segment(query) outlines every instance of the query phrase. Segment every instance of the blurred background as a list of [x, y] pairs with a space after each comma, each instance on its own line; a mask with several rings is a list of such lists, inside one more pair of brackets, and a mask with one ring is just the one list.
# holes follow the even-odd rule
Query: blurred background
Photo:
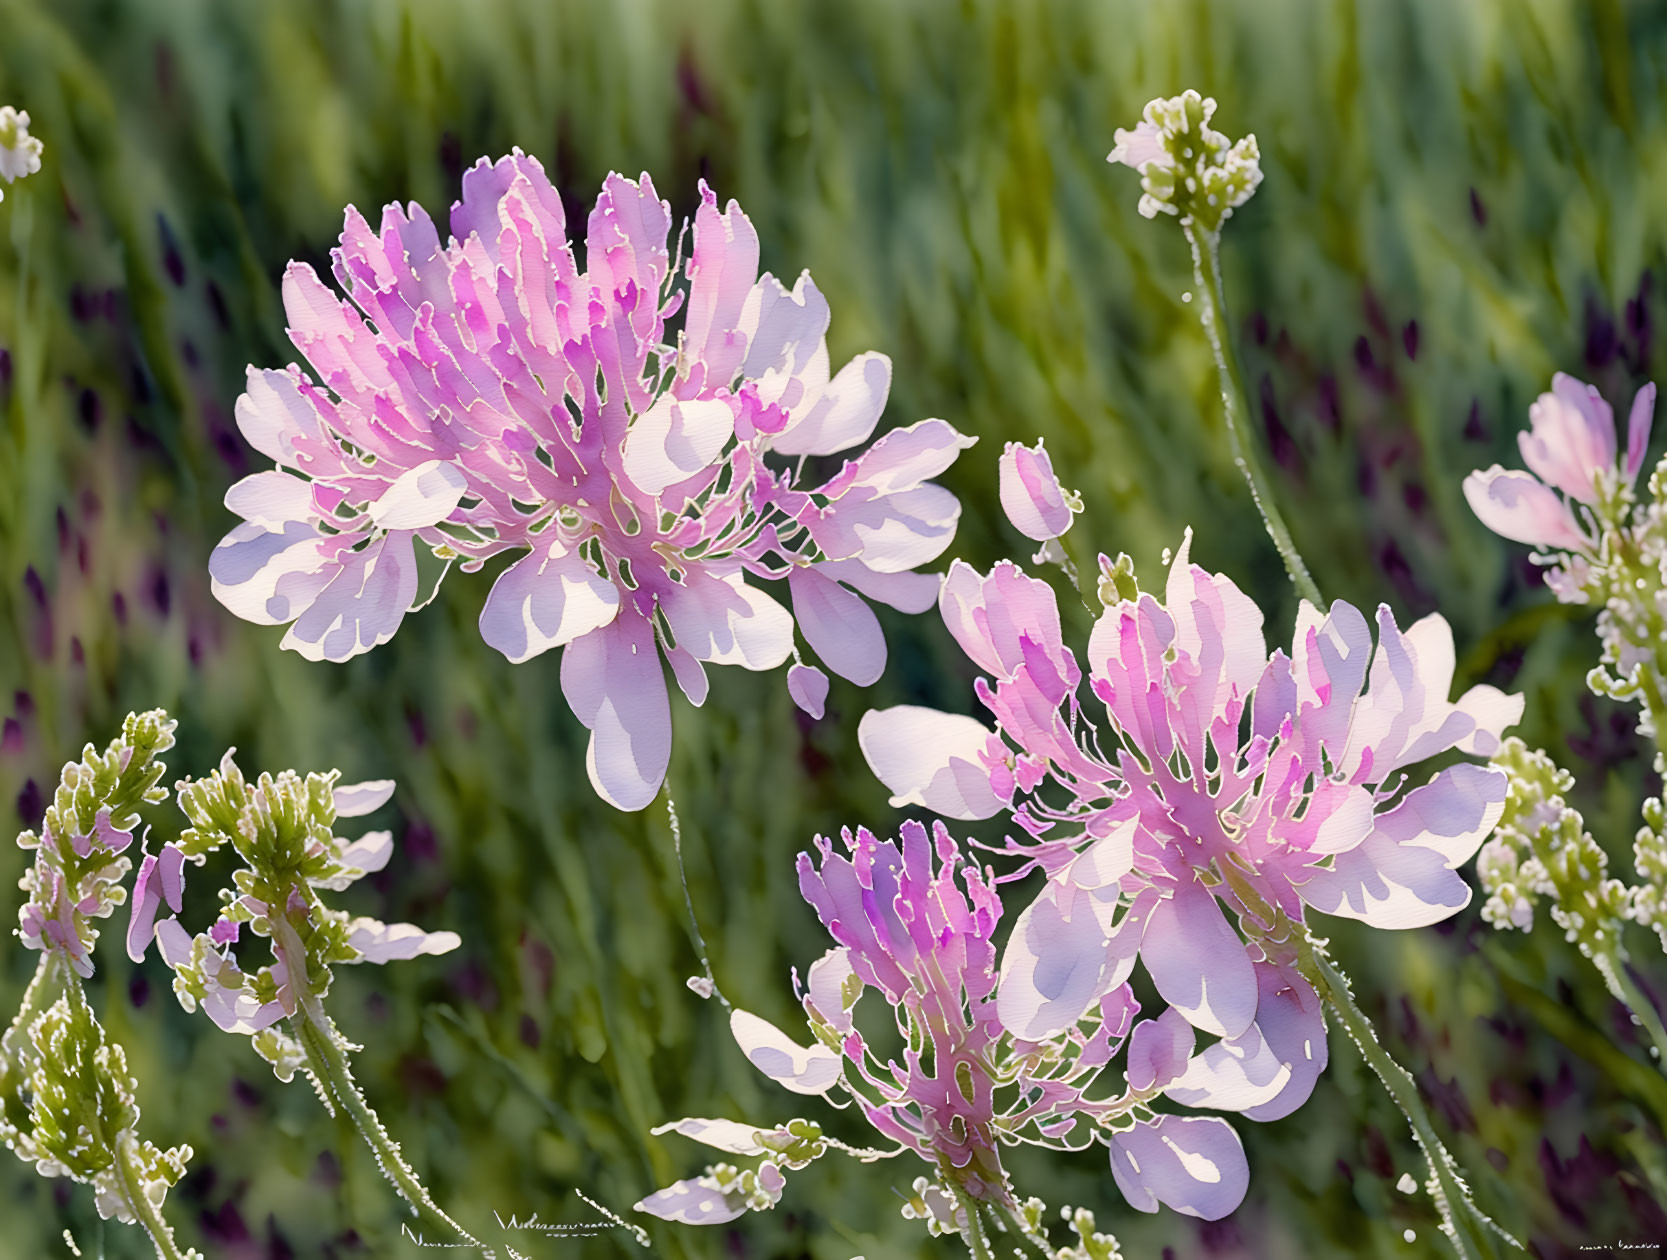
[[[1272, 641], [1288, 636], [1294, 600], [1231, 461], [1180, 231], [1137, 216], [1138, 177], [1103, 158], [1148, 98], [1193, 86], [1221, 101], [1217, 125], [1260, 138], [1266, 182], [1226, 230], [1224, 268], [1256, 426], [1298, 543], [1327, 594], [1454, 623], [1463, 685], [1484, 680], [1527, 692], [1523, 732], [1578, 775], [1578, 801], [1623, 874], [1649, 767], [1628, 712], [1583, 691], [1596, 651], [1588, 616], [1553, 605], [1524, 554], [1475, 522], [1459, 493], [1465, 472], [1511, 455], [1529, 403], [1559, 368], [1597, 382], [1619, 406], [1654, 369], [1667, 202], [1667, 10], [1618, 0], [1329, 0], [764, 3], [760, 0], [287, 0], [0, 0], [0, 101], [29, 110], [46, 159], [0, 203], [0, 805], [34, 826], [62, 761], [113, 736], [128, 709], [167, 706], [182, 722], [167, 779], [204, 772], [233, 743], [245, 768], [328, 768], [401, 782], [376, 824], [395, 827], [400, 856], [342, 900], [352, 910], [460, 932], [456, 954], [340, 973], [332, 1000], [367, 1092], [443, 1205], [489, 1239], [539, 1256], [639, 1254], [623, 1230], [562, 1241], [497, 1229], [492, 1213], [570, 1225], [598, 1219], [578, 1191], [619, 1212], [712, 1156], [650, 1127], [686, 1115], [815, 1119], [860, 1142], [860, 1123], [772, 1087], [738, 1053], [718, 1009], [683, 986], [697, 969], [663, 805], [625, 816], [598, 802], [583, 774], [584, 732], [560, 700], [554, 655], [514, 668], [477, 636], [489, 576], [456, 576], [392, 643], [345, 666], [311, 665], [213, 602], [205, 561], [231, 523], [223, 492], [259, 464], [231, 419], [246, 366], [291, 362], [276, 282], [290, 257], [324, 266], [345, 206], [416, 200], [442, 218], [469, 163], [520, 145], [546, 163], [575, 216], [609, 170], [648, 171], [681, 217], [703, 176], [748, 211], [778, 276], [810, 268], [831, 303], [833, 359], [874, 347], [896, 361], [886, 427], [938, 415], [982, 440], [943, 478], [966, 505], [955, 553], [981, 566], [1029, 547], [999, 514], [994, 463], [1003, 440], [1041, 437], [1088, 505], [1070, 537], [1080, 561], [1126, 549], [1156, 586], [1161, 553], [1194, 526], [1195, 555], [1263, 600]], [[1589, 967], [1552, 929], [1497, 936], [1472, 906], [1436, 930], [1371, 936], [1339, 922], [1333, 939], [1383, 1037], [1421, 1083], [1483, 1206], [1545, 1258], [1667, 1239], [1667, 1085]], [[972, 712], [971, 667], [931, 616], [889, 618], [891, 667], [867, 695], [836, 681], [826, 719], [808, 722], [774, 677], [725, 669], [702, 711], [678, 702], [670, 782], [683, 822], [690, 888], [722, 989], [766, 1018], [792, 1019], [791, 977], [829, 944], [796, 890], [793, 857], [818, 832], [898, 821], [855, 747], [863, 709], [907, 700]], [[410, 1256], [396, 1199], [364, 1149], [299, 1082], [283, 1087], [245, 1043], [178, 1009], [159, 961], [130, 966], [113, 927], [90, 990], [139, 1077], [146, 1136], [199, 1152], [170, 1207], [185, 1239], [224, 1257]], [[1100, 1154], [1010, 1161], [1020, 1186], [1095, 1211], [1132, 1258], [1444, 1255], [1429, 1199], [1393, 1188], [1420, 1168], [1408, 1130], [1342, 1037], [1308, 1106], [1279, 1124], [1241, 1124], [1253, 1171], [1245, 1207], [1216, 1225], [1127, 1209]], [[898, 1193], [923, 1169], [828, 1160], [792, 1178], [780, 1208], [709, 1232], [646, 1221], [655, 1252], [673, 1257], [956, 1255], [900, 1217]], [[66, 1226], [90, 1255], [144, 1256], [142, 1234], [98, 1224], [90, 1191], [0, 1160], [0, 1258], [66, 1255]], [[0, 1012], [14, 1004], [36, 960], [14, 943], [0, 958]], [[1667, 964], [1644, 932], [1632, 938], [1644, 984], [1667, 996]], [[0, 856], [0, 918], [13, 921], [25, 855]]]

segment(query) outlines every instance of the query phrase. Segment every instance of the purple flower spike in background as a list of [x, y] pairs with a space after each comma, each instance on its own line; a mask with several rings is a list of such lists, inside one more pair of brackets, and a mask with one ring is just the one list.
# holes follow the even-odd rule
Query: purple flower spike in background
[[[670, 709], [661, 656], [692, 703], [705, 702], [708, 663], [774, 670], [795, 655], [795, 627], [830, 670], [865, 686], [882, 672], [887, 648], [868, 598], [918, 613], [931, 605], [939, 579], [913, 570], [936, 559], [953, 538], [960, 504], [932, 481], [972, 442], [938, 419], [888, 433], [821, 483], [802, 475], [805, 458], [840, 454], [869, 442], [890, 390], [890, 360], [870, 352], [831, 372], [826, 341], [829, 307], [807, 272], [790, 289], [758, 269], [758, 236], [735, 202], [723, 209], [704, 183], [682, 286], [668, 247], [673, 218], [649, 180], [610, 175], [588, 220], [582, 272], [559, 199], [538, 161], [518, 153], [467, 172], [447, 243], [421, 208], [388, 206], [378, 232], [351, 208], [333, 264], [344, 302], [305, 264], [291, 264], [282, 286], [292, 339], [316, 373], [253, 369], [235, 415], [247, 440], [279, 466], [235, 484], [226, 505], [243, 518], [210, 559], [214, 593], [232, 612], [257, 623], [290, 625], [282, 644], [313, 660], [345, 661], [392, 638], [405, 614], [433, 597], [418, 573], [417, 544], [471, 572], [506, 550], [520, 554], [496, 579], [479, 621], [483, 639], [515, 663], [562, 646], [561, 686], [571, 709], [592, 732], [588, 764], [595, 790], [620, 809], [642, 809], [656, 796], [670, 757]], [[792, 614], [755, 583], [788, 578]], [[804, 681], [790, 690], [801, 706], [820, 708], [820, 690]]]
[[[925, 1220], [931, 1233], [960, 1232], [977, 1255], [990, 1224], [1017, 1230], [1045, 1247], [1040, 1199], [1019, 1199], [1001, 1159], [1001, 1148], [1020, 1141], [1067, 1151], [1105, 1144], [1116, 1182], [1134, 1207], [1153, 1212], [1160, 1203], [1190, 1215], [1216, 1220], [1238, 1207], [1249, 1181], [1244, 1152], [1234, 1129], [1220, 1118], [1159, 1112], [1153, 1104], [1162, 1095], [1181, 1102], [1196, 1035], [1178, 1012], [1136, 1023], [1139, 1005], [1126, 983], [1057, 998], [1049, 1031], [1033, 1036], [1015, 1030], [1005, 990], [999, 995], [996, 938], [1003, 905], [991, 874], [971, 864], [941, 822], [933, 826], [904, 822], [900, 841], [880, 841], [866, 829], [844, 833], [842, 846], [818, 837], [816, 855], [799, 855], [800, 889], [838, 944], [811, 967], [799, 994], [814, 1040], [807, 1046], [750, 1012], [732, 1010], [731, 1032], [754, 1065], [789, 1091], [853, 1103], [890, 1148], [864, 1151], [833, 1140], [809, 1120], [757, 1127], [730, 1120], [689, 1119], [663, 1127], [731, 1154], [765, 1157], [753, 1170], [721, 1163], [642, 1200], [638, 1209], [685, 1223], [719, 1224], [780, 1201], [785, 1171], [797, 1170], [833, 1148], [865, 1160], [913, 1153], [934, 1171], [917, 1182], [903, 1214]], [[858, 1026], [854, 1007], [870, 991], [892, 1008], [896, 1033], [876, 1040], [875, 1025]], [[1122, 1088], [1107, 1088], [1107, 1068], [1127, 1042]]]

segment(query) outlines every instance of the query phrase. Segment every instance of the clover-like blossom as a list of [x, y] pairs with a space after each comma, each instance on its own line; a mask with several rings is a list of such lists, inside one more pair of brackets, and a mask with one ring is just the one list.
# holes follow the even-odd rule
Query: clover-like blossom
[[[588, 220], [582, 272], [559, 199], [538, 161], [519, 153], [467, 172], [446, 243], [421, 207], [386, 207], [379, 232], [350, 207], [333, 266], [344, 302], [307, 265], [291, 263], [282, 286], [292, 339], [316, 372], [251, 370], [235, 416], [248, 442], [280, 466], [235, 484], [226, 505], [243, 518], [209, 562], [215, 595], [239, 617], [289, 627], [282, 644], [314, 660], [342, 661], [386, 641], [422, 601], [416, 544], [471, 572], [502, 551], [520, 554], [496, 579], [479, 620], [483, 639], [515, 663], [562, 646], [561, 686], [571, 710], [592, 733], [587, 765], [598, 793], [621, 809], [640, 809], [655, 797], [670, 757], [670, 709], [661, 655], [693, 704], [707, 697], [707, 663], [770, 670], [797, 656], [794, 624], [826, 667], [862, 686], [880, 677], [887, 649], [869, 598], [917, 613], [932, 605], [939, 577], [913, 571], [938, 557], [952, 538], [960, 508], [952, 494], [932, 482], [971, 441], [937, 418], [892, 431], [823, 480], [805, 473], [806, 458], [831, 456], [868, 443], [889, 394], [891, 361], [867, 352], [830, 374], [827, 303], [806, 272], [790, 288], [758, 270], [759, 240], [747, 216], [702, 185], [683, 288], [667, 245], [673, 217], [649, 180], [610, 175]], [[792, 614], [755, 583], [787, 579]], [[801, 673], [793, 698], [814, 709], [819, 693]]]
[[35, 854], [32, 867], [20, 881], [27, 898], [19, 913], [19, 937], [26, 948], [61, 953], [83, 979], [93, 974], [92, 952], [99, 933], [92, 920], [108, 917], [127, 897], [122, 882], [132, 865], [126, 854], [139, 820], [136, 807], [166, 799], [166, 791], [156, 786], [165, 769], [158, 756], [172, 746], [175, 724], [161, 709], [127, 716], [121, 735], [100, 754], [88, 743], [80, 761], [65, 764], [52, 802], [45, 812], [39, 836], [27, 830], [18, 837], [18, 846]]
[[[1464, 481], [1465, 496], [1482, 523], [1508, 539], [1547, 549], [1595, 558], [1602, 527], [1597, 515], [1606, 513], [1606, 502], [1635, 484], [1649, 443], [1656, 392], [1653, 382], [1637, 390], [1630, 411], [1624, 457], [1619, 454], [1613, 410], [1594, 387], [1560, 372], [1554, 376], [1552, 391], [1542, 394], [1530, 408], [1530, 429], [1517, 435], [1520, 450], [1529, 471], [1507, 470], [1497, 464], [1470, 474]], [[1551, 582], [1564, 602], [1582, 602], [1564, 595], [1568, 583]]]
[[[1002, 1147], [1019, 1141], [1075, 1151], [1097, 1141], [1108, 1147], [1115, 1180], [1133, 1205], [1151, 1211], [1159, 1204], [1213, 1220], [1237, 1207], [1249, 1180], [1242, 1147], [1232, 1127], [1218, 1118], [1158, 1112], [1152, 1103], [1181, 1082], [1194, 1046], [1194, 1030], [1174, 1012], [1136, 1023], [1139, 1005], [1126, 983], [1086, 996], [1041, 1037], [1018, 1036], [1004, 1017], [1006, 994], [998, 991], [996, 933], [1003, 907], [992, 875], [968, 861], [941, 821], [931, 830], [913, 820], [902, 825], [900, 841], [880, 841], [865, 829], [843, 833], [843, 850], [819, 836], [816, 856], [800, 854], [800, 889], [838, 944], [811, 967], [799, 994], [815, 1041], [805, 1046], [751, 1012], [733, 1010], [731, 1030], [752, 1063], [790, 1091], [854, 1105], [892, 1148], [878, 1152], [845, 1147], [802, 1119], [780, 1126], [754, 1126], [730, 1120], [688, 1119], [655, 1132], [675, 1131], [732, 1155], [764, 1157], [756, 1170], [721, 1164], [648, 1197], [637, 1209], [688, 1223], [720, 1223], [779, 1201], [786, 1173], [833, 1148], [867, 1159], [911, 1153], [930, 1166], [933, 1177], [908, 1200], [904, 1215], [925, 1219], [934, 1233], [980, 1228], [965, 1213], [991, 1211], [1029, 1232], [1000, 1156]], [[854, 1007], [867, 993], [875, 993], [895, 1014], [896, 1044], [876, 1046], [858, 1025]], [[1121, 1087], [1107, 1088], [1107, 1068], [1127, 1043]]]
[[1083, 670], [1064, 643], [1053, 589], [1004, 562], [985, 577], [957, 562], [939, 601], [951, 634], [990, 678], [978, 680], [977, 695], [997, 720], [995, 732], [970, 718], [905, 707], [865, 714], [858, 735], [870, 765], [903, 803], [966, 819], [1008, 812], [1027, 835], [1008, 849], [1049, 873], [1044, 891], [1017, 921], [1001, 965], [1001, 1017], [1018, 1037], [1045, 1038], [1073, 1020], [1084, 1005], [1126, 981], [1138, 957], [1165, 1001], [1216, 1041], [1194, 1057], [1173, 1097], [1185, 1104], [1241, 1111], [1252, 1119], [1278, 1119], [1304, 1102], [1325, 1062], [1325, 1029], [1315, 991], [1299, 969], [1300, 927], [1309, 908], [1390, 929], [1420, 926], [1446, 918], [1468, 902], [1472, 892], [1457, 872], [1501, 817], [1507, 785], [1502, 771], [1465, 762], [1409, 789], [1409, 773], [1420, 761], [1449, 750], [1488, 756], [1521, 711], [1521, 699], [1482, 685], [1449, 702], [1455, 654], [1448, 624], [1433, 614], [1402, 633], [1387, 607], [1379, 607], [1376, 651], [1365, 617], [1342, 601], [1325, 614], [1303, 603], [1291, 653], [1265, 651], [1261, 612], [1230, 580], [1189, 563], [1190, 533], [1171, 567], [1165, 601], [1138, 591], [1104, 608], [1088, 645], [1089, 686], [1109, 721], [1097, 731], [1079, 694]]
[[[290, 770], [247, 781], [228, 750], [214, 775], [178, 784], [178, 802], [192, 825], [155, 859], [147, 858], [135, 892], [129, 934], [129, 954], [141, 959], [153, 936], [175, 977], [174, 991], [187, 1011], [200, 1007], [224, 1031], [252, 1036], [257, 1049], [286, 1081], [303, 1057], [295, 1040], [275, 1027], [283, 1018], [296, 1018], [329, 1029], [320, 1004], [329, 989], [334, 964], [380, 963], [455, 950], [460, 940], [454, 932], [427, 933], [409, 924], [389, 924], [327, 907], [319, 893], [340, 891], [387, 864], [393, 849], [392, 833], [378, 830], [350, 842], [334, 835], [337, 819], [367, 814], [389, 800], [395, 786], [390, 780], [338, 786], [336, 772], [301, 776]], [[184, 862], [205, 863], [207, 856], [229, 844], [245, 863], [221, 895], [222, 913], [208, 931], [193, 935], [177, 920]], [[271, 961], [251, 970], [240, 964], [234, 950], [245, 924], [270, 942]], [[156, 922], [163, 900], [176, 914]]]

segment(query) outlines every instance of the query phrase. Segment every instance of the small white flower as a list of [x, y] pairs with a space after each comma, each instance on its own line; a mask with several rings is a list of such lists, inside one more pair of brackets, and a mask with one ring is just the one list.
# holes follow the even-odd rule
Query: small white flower
[[43, 147], [41, 140], [29, 135], [29, 115], [10, 106], [0, 107], [0, 175], [9, 183], [40, 170]]

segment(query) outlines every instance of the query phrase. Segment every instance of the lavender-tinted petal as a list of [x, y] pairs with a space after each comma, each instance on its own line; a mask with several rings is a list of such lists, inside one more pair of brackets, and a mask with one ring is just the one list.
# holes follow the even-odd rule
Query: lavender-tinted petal
[[482, 639], [517, 664], [552, 648], [564, 646], [612, 622], [621, 606], [619, 588], [596, 572], [578, 550], [570, 550], [556, 537], [536, 547], [499, 575], [487, 597], [479, 621]]

